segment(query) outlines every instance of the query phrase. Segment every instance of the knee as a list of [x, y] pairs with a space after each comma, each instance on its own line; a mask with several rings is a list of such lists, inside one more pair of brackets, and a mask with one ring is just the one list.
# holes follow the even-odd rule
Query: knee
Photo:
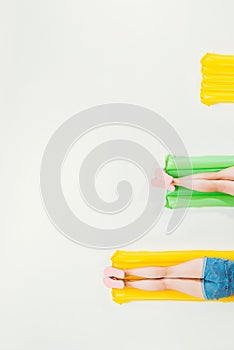
[[174, 289], [172, 287], [173, 279], [169, 279], [166, 278], [162, 279], [162, 283], [163, 283], [164, 290], [170, 290]]
[[216, 185], [216, 189], [215, 192], [219, 192], [226, 193], [228, 190], [228, 188], [227, 184], [222, 181], [217, 181]]
[[164, 270], [163, 277], [166, 278], [169, 276], [170, 270], [170, 266], [166, 266], [165, 268], [164, 266]]

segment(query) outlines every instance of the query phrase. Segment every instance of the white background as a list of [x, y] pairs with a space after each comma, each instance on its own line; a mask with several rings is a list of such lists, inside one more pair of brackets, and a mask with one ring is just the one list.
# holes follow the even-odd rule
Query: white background
[[[86, 108], [99, 104], [114, 102], [125, 102], [145, 106], [164, 116], [175, 128], [185, 143], [189, 152], [194, 155], [233, 154], [234, 105], [207, 107], [199, 102], [200, 76], [200, 59], [207, 51], [234, 55], [234, 2], [230, 0], [165, 1], [151, 0], [56, 0], [1, 1], [1, 67], [1, 153], [0, 287], [0, 348], [4, 350], [35, 350], [148, 349], [202, 349], [206, 350], [233, 349], [233, 327], [234, 303], [135, 302], [119, 306], [111, 301], [110, 291], [104, 288], [102, 282], [103, 267], [108, 264], [112, 251], [101, 251], [84, 248], [70, 241], [60, 234], [50, 222], [44, 211], [40, 197], [39, 180], [40, 162], [46, 145], [53, 132], [69, 117]], [[159, 223], [150, 233], [137, 242], [125, 248], [133, 250], [220, 249], [234, 249], [233, 223], [233, 209], [191, 209], [182, 224], [172, 236], [165, 236], [164, 232], [170, 213], [165, 211]], [[144, 146], [144, 135], [140, 141]]]

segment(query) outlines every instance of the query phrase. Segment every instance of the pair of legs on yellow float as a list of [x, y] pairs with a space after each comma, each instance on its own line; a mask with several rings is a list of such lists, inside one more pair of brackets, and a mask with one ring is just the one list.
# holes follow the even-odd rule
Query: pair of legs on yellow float
[[[119, 270], [108, 266], [105, 270], [105, 276], [104, 281], [107, 287], [114, 288], [120, 288], [129, 287], [137, 289], [152, 291], [169, 290], [176, 290], [199, 298], [203, 298], [202, 283], [202, 278], [204, 263], [203, 257], [198, 259], [194, 259], [174, 266], [164, 267], [154, 266], [130, 269]], [[129, 280], [128, 276], [136, 276], [141, 279], [136, 280]]]
[[130, 269], [119, 269], [111, 267], [107, 267], [104, 272], [105, 275], [104, 282], [107, 287], [121, 289], [127, 287], [148, 291], [153, 291], [174, 290], [198, 298], [210, 300], [225, 298], [234, 294], [234, 262], [228, 259], [212, 258], [205, 257], [187, 261], [173, 266], [164, 267], [156, 266], [142, 267]]
[[168, 290], [176, 290], [199, 298], [203, 298], [202, 279], [204, 260], [203, 258], [188, 261], [174, 266], [164, 267], [159, 267], [155, 266], [124, 270], [126, 276], [137, 276], [142, 279], [135, 281], [131, 281], [125, 280], [125, 286], [139, 289], [144, 290], [153, 291]]

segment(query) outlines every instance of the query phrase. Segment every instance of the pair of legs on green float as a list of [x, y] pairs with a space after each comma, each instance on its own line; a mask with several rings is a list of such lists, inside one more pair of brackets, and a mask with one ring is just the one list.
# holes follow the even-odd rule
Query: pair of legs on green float
[[[163, 172], [163, 182], [157, 178], [157, 170], [156, 173], [156, 178], [152, 180], [152, 185], [158, 187], [166, 187], [169, 191], [174, 191], [176, 186], [180, 186], [189, 189], [201, 192], [219, 192], [228, 194], [234, 196], [234, 166], [227, 168], [217, 172], [210, 172], [193, 174], [191, 175], [178, 178], [174, 178]], [[158, 169], [160, 172], [162, 170]]]

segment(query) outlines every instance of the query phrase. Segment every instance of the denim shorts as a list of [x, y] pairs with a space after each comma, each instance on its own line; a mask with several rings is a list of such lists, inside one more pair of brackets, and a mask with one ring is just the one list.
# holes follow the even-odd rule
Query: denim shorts
[[218, 258], [210, 258], [204, 257], [203, 278], [203, 291], [205, 299], [210, 300], [225, 298], [234, 294], [234, 261]]

